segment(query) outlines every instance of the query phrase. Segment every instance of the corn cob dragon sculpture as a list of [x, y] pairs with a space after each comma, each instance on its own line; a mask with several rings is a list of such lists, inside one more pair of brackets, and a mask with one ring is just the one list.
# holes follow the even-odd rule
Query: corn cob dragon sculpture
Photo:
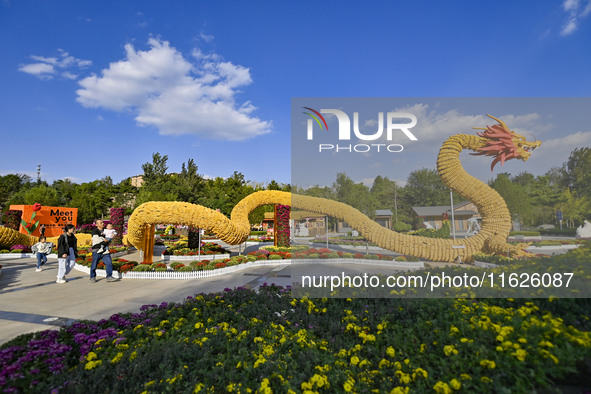
[[[199, 205], [181, 202], [148, 202], [141, 205], [131, 215], [128, 225], [127, 243], [140, 248], [148, 232], [146, 225], [169, 223], [189, 225], [213, 232], [224, 242], [234, 245], [244, 242], [250, 234], [249, 213], [258, 206], [270, 204], [290, 205], [295, 208], [326, 215], [345, 221], [371, 242], [384, 249], [433, 261], [452, 262], [460, 257], [462, 261], [470, 261], [475, 253], [526, 255], [522, 249], [506, 242], [511, 226], [511, 217], [505, 202], [497, 192], [481, 181], [468, 174], [461, 165], [459, 154], [464, 149], [474, 151], [473, 155], [485, 155], [494, 157], [491, 167], [511, 159], [527, 160], [534, 149], [540, 146], [540, 141], [531, 142], [508, 128], [504, 122], [492, 116], [487, 115], [499, 123], [482, 129], [477, 135], [459, 134], [450, 136], [441, 147], [437, 161], [437, 169], [445, 185], [476, 205], [482, 217], [482, 225], [479, 233], [466, 239], [439, 239], [401, 234], [383, 227], [349, 205], [326, 199], [294, 194], [280, 191], [260, 191], [247, 196], [235, 206], [229, 219], [219, 212]], [[5, 228], [0, 228], [0, 245], [4, 244], [7, 237], [16, 237], [21, 244], [30, 245], [35, 239], [16, 232], [8, 233]]]

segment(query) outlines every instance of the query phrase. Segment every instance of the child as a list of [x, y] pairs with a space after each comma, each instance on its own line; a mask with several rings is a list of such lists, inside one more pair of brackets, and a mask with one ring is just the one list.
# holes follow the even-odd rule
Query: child
[[117, 231], [113, 228], [113, 225], [109, 223], [109, 224], [106, 225], [106, 229], [103, 231], [105, 236], [106, 240], [110, 241], [117, 235]]
[[[103, 231], [102, 235], [104, 235], [104, 239], [108, 241], [111, 241], [117, 233], [115, 229], [113, 229], [113, 225], [109, 223]], [[98, 253], [102, 253], [105, 254], [109, 253], [109, 249], [108, 246], [101, 246], [101, 247], [98, 251]]]
[[32, 252], [36, 252], [37, 261], [37, 265], [36, 272], [42, 271], [42, 267], [47, 261], [47, 256], [51, 251], [53, 247], [53, 243], [46, 243], [46, 236], [41, 236], [38, 243], [34, 244], [31, 248]]

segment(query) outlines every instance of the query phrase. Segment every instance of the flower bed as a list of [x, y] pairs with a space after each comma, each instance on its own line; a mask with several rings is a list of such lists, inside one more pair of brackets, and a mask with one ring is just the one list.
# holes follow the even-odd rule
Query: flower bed
[[213, 260], [214, 259], [224, 259], [230, 257], [230, 252], [219, 245], [211, 242], [202, 242], [201, 249], [197, 248], [188, 248], [187, 245], [188, 245], [187, 241], [180, 241], [172, 245], [162, 252], [161, 258], [165, 261], [189, 261], [203, 259]]
[[[121, 277], [121, 274], [132, 270], [139, 263], [135, 261], [130, 261], [122, 258], [118, 258], [112, 255], [113, 272], [113, 276], [119, 278]], [[88, 254], [84, 257], [80, 256], [76, 261], [75, 268], [81, 271], [86, 273], [90, 273], [90, 269], [92, 262], [92, 254]], [[97, 276], [102, 277], [106, 276], [105, 263], [102, 261], [100, 261], [97, 266]]]
[[200, 255], [196, 254], [188, 255], [168, 255], [162, 254], [160, 258], [164, 261], [184, 261], [203, 260], [207, 259], [208, 260], [217, 260], [230, 258], [230, 254], [206, 254]]
[[586, 362], [591, 356], [590, 324], [588, 318], [591, 302], [587, 299], [521, 300], [503, 299], [479, 300], [341, 299], [292, 299], [288, 290], [266, 285], [257, 292], [240, 288], [216, 294], [200, 294], [180, 304], [145, 305], [137, 313], [115, 314], [108, 319], [75, 323], [62, 329], [22, 335], [0, 347], [0, 385], [7, 391], [40, 392], [84, 390], [90, 392], [303, 392], [307, 390], [322, 392], [430, 392], [449, 393], [456, 389], [465, 392], [536, 392], [563, 385], [578, 393], [588, 386], [589, 371]]

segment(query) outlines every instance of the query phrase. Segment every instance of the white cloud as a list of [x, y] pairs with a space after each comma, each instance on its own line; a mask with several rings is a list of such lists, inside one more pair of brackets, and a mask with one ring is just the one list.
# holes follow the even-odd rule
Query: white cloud
[[573, 134], [563, 137], [547, 140], [545, 140], [536, 152], [536, 156], [542, 157], [545, 159], [548, 157], [564, 157], [566, 161], [572, 150], [579, 147], [586, 146], [591, 146], [591, 131], [585, 132], [580, 131]]
[[568, 14], [568, 18], [561, 30], [560, 33], [563, 37], [572, 34], [579, 27], [580, 21], [591, 13], [591, 0], [587, 0], [583, 7], [580, 0], [564, 0], [562, 6], [564, 10]]
[[201, 34], [200, 32], [200, 37], [206, 42], [208, 43], [214, 40], [215, 37], [212, 35], [208, 35], [202, 32]]
[[93, 63], [88, 60], [78, 59], [61, 49], [57, 49], [60, 53], [60, 57], [48, 57], [33, 55], [29, 56], [37, 63], [21, 64], [18, 68], [19, 71], [34, 75], [42, 79], [50, 79], [57, 75], [59, 75], [67, 79], [76, 79], [78, 76], [70, 71], [74, 69], [83, 69], [91, 65]]
[[52, 78], [56, 71], [53, 65], [46, 63], [33, 63], [19, 66], [18, 70], [38, 77], [44, 79], [48, 79]]
[[561, 35], [565, 36], [570, 34], [576, 30], [577, 26], [577, 18], [571, 18], [565, 25], [562, 29], [561, 31]]
[[[437, 150], [448, 137], [455, 134], [475, 134], [477, 130], [472, 127], [484, 127], [487, 125], [491, 126], [497, 122], [485, 115], [466, 115], [461, 113], [457, 110], [452, 110], [445, 112], [441, 112], [436, 108], [431, 108], [426, 104], [419, 103], [412, 106], [394, 109], [395, 112], [406, 112], [411, 113], [417, 116], [418, 122], [410, 131], [417, 137], [418, 141], [414, 142], [420, 149]], [[552, 125], [542, 125], [539, 114], [535, 113], [523, 114], [525, 115], [501, 114], [490, 114], [504, 121], [510, 129], [526, 136], [528, 140], [535, 140], [533, 133], [538, 133], [546, 130]], [[397, 141], [403, 141], [407, 138], [400, 131], [400, 139]]]
[[198, 48], [191, 53], [197, 62], [193, 64], [167, 42], [156, 39], [149, 39], [150, 50], [138, 51], [130, 44], [125, 45], [126, 55], [125, 59], [112, 63], [102, 71], [100, 76], [94, 75], [81, 80], [77, 101], [86, 107], [95, 108], [100, 107], [116, 111], [132, 110], [139, 125], [157, 127], [161, 134], [168, 135], [192, 134], [213, 139], [234, 140], [242, 140], [267, 133], [271, 130], [271, 123], [250, 115], [256, 108], [248, 101], [241, 104], [236, 103], [235, 97], [239, 88], [252, 83], [249, 69], [223, 60], [216, 54], [204, 55]]
[[565, 0], [563, 4], [563, 7], [565, 11], [570, 11], [575, 10], [578, 8], [579, 4], [579, 0]]
[[370, 177], [368, 178], [362, 178], [360, 182], [361, 183], [370, 188], [373, 184], [376, 177]]

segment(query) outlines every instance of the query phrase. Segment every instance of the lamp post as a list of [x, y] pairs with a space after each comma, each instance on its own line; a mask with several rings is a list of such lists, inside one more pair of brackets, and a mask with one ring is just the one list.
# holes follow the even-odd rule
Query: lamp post
[[398, 223], [398, 216], [397, 199], [397, 190], [395, 187], [395, 213], [396, 223]]
[[455, 242], [456, 238], [455, 223], [454, 210], [453, 195], [453, 191], [451, 190], [450, 189], [451, 208], [452, 225], [453, 239]]
[[329, 240], [328, 229], [328, 216], [325, 216], [326, 232], [326, 248], [328, 249]]

